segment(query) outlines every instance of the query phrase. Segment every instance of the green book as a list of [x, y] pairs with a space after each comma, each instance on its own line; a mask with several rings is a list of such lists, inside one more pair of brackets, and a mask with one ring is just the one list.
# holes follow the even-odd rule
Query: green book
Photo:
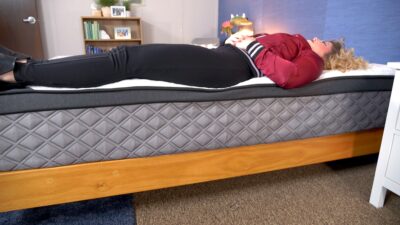
[[93, 35], [95, 40], [98, 40], [99, 39], [98, 30], [98, 25], [99, 25], [97, 21], [94, 21], [93, 26], [94, 30], [93, 28]]
[[88, 25], [89, 29], [89, 39], [92, 40], [93, 40], [93, 25], [92, 27], [93, 22], [89, 22], [89, 27]]
[[85, 39], [89, 39], [88, 30], [88, 22], [86, 21], [84, 21], [84, 27]]
[[101, 24], [97, 23], [97, 35], [98, 41], [100, 38], [100, 25]]
[[97, 40], [96, 35], [96, 23], [98, 22], [94, 21], [92, 25], [92, 35], [94, 40]]

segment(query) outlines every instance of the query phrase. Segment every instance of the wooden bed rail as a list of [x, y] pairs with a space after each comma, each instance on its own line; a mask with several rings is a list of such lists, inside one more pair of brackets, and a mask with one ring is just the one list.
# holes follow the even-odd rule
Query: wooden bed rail
[[240, 176], [324, 162], [375, 153], [379, 151], [383, 128], [366, 131], [356, 132], [330, 136], [274, 143], [214, 150], [159, 156], [81, 164], [51, 168], [36, 169], [6, 172], [0, 172], [0, 212], [64, 203], [163, 188]]

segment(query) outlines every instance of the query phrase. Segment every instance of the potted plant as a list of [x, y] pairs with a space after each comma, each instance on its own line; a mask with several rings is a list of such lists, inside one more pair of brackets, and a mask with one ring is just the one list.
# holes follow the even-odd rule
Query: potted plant
[[123, 7], [124, 5], [126, 9], [126, 17], [130, 17], [131, 13], [130, 9], [131, 11], [131, 8], [132, 0], [123, 0], [122, 5], [123, 3]]
[[96, 0], [96, 3], [101, 6], [102, 13], [104, 17], [109, 17], [111, 16], [111, 12], [110, 7], [111, 6], [115, 5], [117, 2], [117, 0]]

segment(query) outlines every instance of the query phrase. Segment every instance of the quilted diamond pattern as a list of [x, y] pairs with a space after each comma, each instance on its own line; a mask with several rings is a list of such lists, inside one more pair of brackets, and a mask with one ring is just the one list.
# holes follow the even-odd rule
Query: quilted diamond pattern
[[389, 100], [390, 92], [364, 92], [332, 95], [289, 98], [272, 98], [211, 102], [173, 103], [162, 103], [66, 110], [61, 110], [13, 114], [0, 116], [0, 170], [5, 171], [66, 165], [87, 162], [168, 154], [190, 151], [266, 143], [334, 134], [380, 127], [384, 125]]

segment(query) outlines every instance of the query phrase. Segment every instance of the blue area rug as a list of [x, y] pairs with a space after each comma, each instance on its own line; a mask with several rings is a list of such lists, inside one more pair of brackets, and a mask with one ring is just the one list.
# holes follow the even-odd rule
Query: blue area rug
[[123, 196], [118, 196], [93, 200], [43, 207], [31, 209], [0, 213], [0, 224], [3, 225], [115, 225], [136, 225], [136, 221], [134, 212], [133, 199], [132, 195], [121, 195]]

